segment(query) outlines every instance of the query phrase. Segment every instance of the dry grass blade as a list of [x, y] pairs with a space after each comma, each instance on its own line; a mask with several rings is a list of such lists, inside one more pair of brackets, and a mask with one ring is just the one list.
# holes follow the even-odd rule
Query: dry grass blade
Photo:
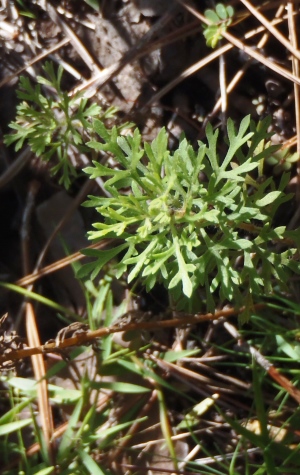
[[[33, 283], [38, 280], [43, 276], [48, 275], [61, 269], [73, 263], [86, 257], [86, 256], [79, 251], [49, 265], [18, 280], [15, 284], [22, 286], [26, 286]], [[109, 245], [114, 243], [114, 240], [105, 240], [93, 244], [87, 247], [87, 249], [101, 249]]]
[[31, 60], [27, 62], [24, 66], [20, 68], [14, 73], [8, 76], [7, 76], [0, 81], [0, 88], [9, 83], [23, 72], [41, 60], [45, 58], [64, 46], [68, 44], [70, 42], [69, 38], [64, 38], [64, 39], [58, 42], [57, 44], [45, 51], [44, 51], [36, 56]]
[[13, 162], [0, 176], [0, 189], [4, 188], [7, 184], [11, 182], [16, 175], [25, 167], [31, 158], [32, 157], [32, 153], [29, 146], [26, 146], [19, 154], [18, 156]]
[[298, 49], [297, 48], [296, 44], [293, 44], [288, 40], [273, 26], [271, 22], [270, 22], [259, 12], [257, 8], [256, 8], [247, 0], [240, 0], [240, 2], [244, 4], [249, 10], [265, 27], [274, 37], [284, 45], [286, 49], [292, 53], [292, 55], [298, 59], [300, 59], [300, 53]]
[[[47, 380], [45, 379], [46, 369], [43, 354], [31, 356], [32, 364], [36, 381], [37, 381], [37, 389], [39, 413], [41, 421], [41, 425], [48, 451], [50, 460], [53, 460], [52, 443], [53, 431], [54, 431], [52, 414], [49, 401], [48, 394]], [[28, 302], [26, 304], [26, 325], [27, 337], [29, 345], [35, 347], [40, 346], [40, 341], [36, 324], [36, 320], [32, 304]]]
[[[222, 55], [231, 50], [234, 46], [229, 43], [227, 43], [200, 60], [196, 63], [189, 67], [167, 84], [162, 88], [148, 100], [144, 107], [146, 108], [152, 104], [157, 102], [171, 90], [187, 78], [191, 76]], [[250, 31], [245, 34], [245, 39], [251, 38], [265, 31], [265, 27], [261, 27]], [[237, 74], [230, 82], [227, 88], [227, 93], [231, 92], [238, 81], [239, 81], [241, 74]], [[221, 104], [221, 99], [219, 99], [212, 113], [213, 114], [220, 108]], [[283, 19], [276, 18], [271, 22], [274, 24], [282, 23]], [[260, 41], [256, 47], [261, 48], [265, 41], [265, 36]], [[278, 12], [278, 17], [281, 13], [282, 9], [284, 10], [283, 6], [281, 10], [281, 7]]]
[[[235, 87], [242, 78], [251, 64], [250, 59], [235, 75], [229, 83], [226, 90], [227, 94], [233, 91]], [[259, 41], [257, 45], [257, 49], [260, 49], [264, 47], [269, 38], [269, 34], [265, 33]], [[218, 112], [221, 106], [221, 98], [219, 98], [209, 116], [210, 120]], [[281, 5], [276, 13], [275, 18], [272, 22], [272, 24], [278, 23], [278, 20], [281, 16], [285, 9], [284, 6]], [[249, 37], [247, 33], [244, 37]], [[282, 22], [281, 18], [279, 21]]]
[[[288, 70], [280, 66], [253, 49], [231, 34], [225, 31], [222, 31], [222, 36], [240, 50], [243, 51], [251, 57], [267, 67], [281, 76], [297, 84], [300, 84], [300, 79], [293, 74]], [[193, 14], [195, 16], [202, 22], [206, 24], [210, 24], [209, 23], [205, 16], [200, 13], [187, 2], [184, 0], [175, 0], [179, 3], [186, 8], [186, 10]]]
[[250, 352], [260, 366], [283, 388], [294, 398], [294, 400], [300, 403], [300, 392], [285, 376], [281, 375], [273, 365], [254, 347], [243, 340], [241, 335], [233, 325], [228, 322], [224, 322], [224, 326], [231, 335], [238, 340], [243, 342], [244, 347]]
[[227, 83], [226, 78], [226, 66], [225, 55], [221, 55], [219, 58], [219, 75], [220, 93], [221, 105], [222, 119], [223, 127], [225, 127], [226, 115], [227, 107], [228, 103], [228, 99], [226, 83]]
[[72, 90], [72, 94], [81, 91], [85, 91], [85, 95], [90, 98], [95, 94], [96, 90], [103, 86], [112, 79], [129, 63], [143, 56], [144, 50], [153, 37], [155, 37], [172, 18], [172, 14], [174, 9], [174, 5], [172, 5], [165, 12], [150, 29], [139, 41], [139, 42], [132, 47], [127, 52], [120, 60], [104, 69], [89, 80]]
[[[296, 51], [298, 47], [297, 40], [297, 34], [294, 15], [294, 5], [292, 2], [288, 2], [287, 6], [288, 16], [289, 34], [291, 43]], [[297, 152], [300, 157], [300, 92], [299, 85], [295, 84], [294, 83], [295, 105], [296, 128], [297, 136]], [[292, 58], [292, 63], [293, 73], [299, 77], [300, 68], [299, 67], [299, 58], [294, 56]], [[296, 192], [296, 196], [298, 203], [300, 200], [300, 163], [298, 160], [297, 173], [297, 178], [298, 184]]]
[[92, 72], [101, 72], [100, 66], [99, 66], [78, 37], [57, 12], [55, 8], [48, 2], [46, 2], [46, 10], [54, 23], [54, 24], [58, 24], [65, 34], [68, 37], [74, 48]]
[[[243, 395], [245, 390], [249, 390], [249, 383], [244, 383], [236, 378], [231, 377], [231, 378], [226, 377], [222, 378], [228, 383], [221, 383], [215, 379], [219, 374], [215, 373], [210, 377], [196, 372], [187, 368], [163, 360], [152, 355], [150, 358], [161, 368], [171, 374], [177, 379], [188, 384], [188, 380], [192, 381], [192, 385], [195, 386], [195, 390], [201, 394], [207, 396], [209, 396], [216, 391], [220, 393], [237, 395], [236, 394]], [[202, 383], [201, 385], [196, 384], [198, 383]]]
[[[48, 394], [47, 380], [45, 379], [46, 371], [44, 357], [41, 353], [36, 355], [32, 355], [31, 359], [34, 373], [37, 384], [37, 399], [42, 430], [44, 437], [48, 453], [49, 461], [53, 463], [52, 438], [54, 429]], [[30, 221], [34, 207], [35, 202], [35, 198], [39, 188], [39, 183], [33, 180], [30, 184], [27, 196], [26, 204], [23, 212], [21, 232], [21, 237], [23, 268], [25, 273], [28, 272], [30, 259], [29, 255], [30, 229]], [[34, 311], [33, 306], [30, 302], [26, 302], [25, 306], [26, 318], [26, 327], [27, 339], [29, 346], [40, 347], [40, 341], [37, 327], [36, 318]]]
[[33, 274], [37, 274], [47, 253], [52, 242], [57, 235], [59, 231], [63, 228], [72, 216], [75, 211], [85, 198], [92, 185], [92, 181], [87, 181], [80, 190], [76, 197], [67, 208], [62, 219], [57, 225], [48, 239], [39, 255]]

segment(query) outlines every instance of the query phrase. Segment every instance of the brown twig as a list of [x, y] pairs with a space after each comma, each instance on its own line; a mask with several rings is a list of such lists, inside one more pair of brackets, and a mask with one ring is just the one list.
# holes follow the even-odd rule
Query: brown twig
[[255, 347], [249, 344], [242, 339], [242, 335], [238, 332], [236, 328], [228, 322], [224, 322], [224, 326], [226, 329], [233, 337], [242, 342], [242, 344], [246, 349], [253, 357], [258, 364], [269, 374], [271, 378], [275, 381], [291, 395], [296, 402], [300, 403], [300, 390], [295, 387], [286, 377], [280, 374], [273, 364], [268, 361]]
[[[73, 263], [86, 257], [80, 250], [70, 255], [44, 267], [43, 268], [28, 275], [16, 281], [16, 285], [22, 286], [26, 286], [36, 281], [42, 277], [48, 275], [61, 269]], [[100, 249], [104, 248], [109, 245], [113, 245], [116, 240], [112, 239], [106, 239], [100, 242], [96, 243], [86, 247], [86, 249]]]
[[[279, 65], [270, 59], [264, 56], [260, 53], [244, 43], [239, 39], [233, 35], [226, 31], [222, 31], [222, 36], [227, 39], [230, 43], [241, 51], [243, 51], [251, 57], [271, 70], [275, 72], [285, 78], [297, 84], [300, 84], [300, 79], [293, 74], [293, 73]], [[175, 0], [180, 4], [186, 8], [186, 10], [190, 12], [202, 22], [210, 26], [210, 23], [204, 15], [203, 15], [185, 0]]]
[[[102, 338], [113, 333], [124, 332], [134, 330], [152, 330], [165, 328], [184, 327], [188, 325], [206, 322], [216, 320], [222, 317], [228, 318], [242, 313], [246, 308], [243, 307], [238, 309], [228, 308], [218, 311], [214, 313], [190, 315], [185, 315], [180, 318], [174, 318], [169, 320], [159, 321], [133, 322], [120, 325], [116, 323], [108, 327], [104, 327], [94, 331], [81, 332], [63, 340], [57, 345], [55, 341], [52, 341], [43, 345], [35, 347], [30, 347], [18, 350], [13, 350], [7, 354], [0, 356], [0, 365], [9, 360], [17, 360], [32, 356], [32, 355], [49, 353], [75, 346], [83, 345], [89, 343], [98, 338]], [[254, 306], [256, 311], [265, 308], [265, 304], [258, 304]]]
[[12, 74], [8, 76], [5, 76], [0, 82], [0, 88], [9, 83], [23, 72], [25, 71], [36, 63], [48, 56], [59, 49], [66, 45], [70, 42], [69, 38], [65, 38], [61, 41], [60, 41], [52, 47], [42, 52], [27, 62], [27, 63]]
[[[289, 32], [290, 40], [292, 46], [295, 50], [299, 52], [298, 49], [297, 33], [294, 15], [293, 16], [295, 6], [290, 0], [287, 5], [288, 17]], [[298, 84], [294, 84], [295, 106], [296, 129], [297, 135], [297, 151], [299, 157], [300, 155], [300, 103], [299, 105], [300, 97], [300, 89]], [[292, 58], [292, 65], [293, 73], [299, 77], [300, 75], [299, 56], [294, 55]], [[297, 168], [297, 184], [296, 197], [298, 204], [300, 200], [300, 162], [298, 159]]]
[[[219, 57], [234, 48], [234, 44], [227, 43], [192, 65], [185, 70], [162, 88], [150, 98], [144, 106], [145, 108], [156, 102], [169, 92], [172, 89], [187, 78], [194, 74]], [[261, 27], [255, 29], [248, 32], [244, 35], [245, 39], [251, 38], [265, 31], [265, 29], [262, 25]], [[272, 22], [272, 24], [282, 23], [283, 19], [279, 18], [275, 18]], [[228, 84], [228, 92], [230, 92], [234, 86], [235, 82]], [[261, 42], [260, 42], [257, 47], [258, 49]], [[218, 101], [218, 108], [220, 105]]]

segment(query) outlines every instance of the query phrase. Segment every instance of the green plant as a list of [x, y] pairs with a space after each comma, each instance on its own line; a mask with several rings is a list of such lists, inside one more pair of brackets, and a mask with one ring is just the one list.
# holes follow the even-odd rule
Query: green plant
[[[111, 197], [90, 197], [85, 206], [96, 207], [102, 219], [89, 234], [90, 239], [115, 238], [120, 242], [116, 247], [104, 251], [86, 250], [85, 254], [96, 257], [96, 261], [82, 266], [77, 276], [95, 277], [104, 265], [119, 255], [119, 262], [116, 266], [116, 278], [128, 272], [128, 283], [140, 278], [149, 291], [158, 282], [162, 282], [168, 290], [173, 303], [182, 308], [195, 305], [199, 310], [199, 297], [197, 290], [203, 288], [201, 298], [207, 310], [214, 311], [216, 298], [239, 305], [245, 300], [251, 305], [252, 294], [271, 293], [276, 285], [284, 286], [290, 270], [298, 272], [298, 263], [294, 258], [297, 246], [277, 248], [279, 243], [290, 237], [284, 227], [274, 227], [274, 216], [279, 206], [291, 197], [284, 194], [289, 175], [283, 175], [277, 188], [272, 178], [262, 179], [263, 161], [275, 157], [277, 146], [270, 146], [268, 133], [269, 119], [265, 119], [256, 127], [249, 117], [244, 118], [237, 132], [232, 120], [228, 119], [227, 134], [227, 151], [219, 158], [218, 130], [213, 131], [211, 124], [206, 128], [207, 144], [200, 142], [197, 151], [183, 137], [176, 152], [168, 151], [168, 136], [163, 128], [152, 144], [142, 143], [140, 132], [136, 129], [132, 135], [122, 136], [122, 127], [107, 128], [103, 121], [114, 113], [114, 108], [102, 113], [98, 105], [87, 106], [87, 100], [77, 95], [70, 97], [61, 89], [62, 67], [56, 75], [52, 64], [47, 63], [44, 70], [50, 79], [38, 77], [38, 84], [34, 88], [26, 77], [21, 78], [22, 90], [17, 93], [23, 101], [18, 107], [17, 120], [10, 125], [16, 132], [6, 137], [6, 144], [16, 142], [17, 151], [27, 140], [33, 152], [49, 161], [55, 153], [59, 162], [51, 169], [55, 173], [62, 169], [61, 181], [68, 187], [75, 169], [69, 158], [70, 147], [81, 151], [106, 152], [114, 157], [115, 162], [113, 166], [96, 162], [85, 170], [91, 178], [106, 177], [105, 187]], [[54, 89], [56, 97], [42, 95], [41, 86]]]
[[[60, 473], [67, 475], [71, 473], [86, 474], [90, 473], [103, 474], [111, 473], [95, 463], [93, 456], [114, 445], [116, 438], [121, 437], [121, 432], [139, 420], [134, 417], [139, 407], [135, 407], [131, 414], [125, 414], [119, 424], [115, 424], [111, 427], [105, 423], [109, 415], [110, 408], [108, 403], [102, 411], [97, 411], [95, 404], [89, 404], [92, 392], [99, 391], [104, 388], [125, 394], [145, 394], [149, 393], [149, 388], [133, 384], [106, 382], [94, 382], [90, 375], [83, 375], [80, 384], [80, 389], [69, 389], [49, 384], [48, 391], [53, 405], [63, 408], [64, 404], [69, 404], [73, 409], [68, 426], [56, 446], [56, 461], [60, 468]], [[30, 412], [31, 418], [19, 420], [21, 411], [32, 404], [37, 396], [37, 382], [28, 378], [20, 378], [11, 376], [4, 379], [9, 387], [12, 408], [0, 418], [0, 449], [8, 457], [2, 460], [3, 465], [9, 465], [15, 459], [19, 460], [19, 466], [23, 466], [27, 473], [54, 473], [54, 467], [50, 467], [47, 451], [41, 446], [40, 457], [25, 457], [26, 450], [23, 445], [21, 430], [30, 424], [34, 426], [34, 435], [38, 442], [44, 438], [38, 424], [34, 424], [34, 411]], [[9, 451], [7, 451], [7, 438], [9, 434], [19, 431], [19, 444], [23, 450], [18, 450], [17, 444], [9, 442]], [[57, 369], [52, 367], [52, 375], [62, 366], [58, 364]], [[21, 399], [21, 403], [16, 404], [16, 401]], [[9, 472], [4, 473], [16, 473], [15, 471]]]
[[108, 131], [101, 121], [94, 120], [94, 129], [101, 140], [86, 143], [91, 149], [111, 153], [118, 165], [113, 168], [95, 161], [84, 170], [91, 178], [106, 177], [105, 187], [112, 198], [90, 196], [86, 206], [95, 207], [101, 216], [101, 221], [92, 226], [96, 229], [89, 232], [89, 239], [116, 238], [121, 244], [106, 251], [86, 250], [84, 254], [98, 258], [95, 262], [84, 265], [79, 272], [80, 276], [91, 275], [93, 279], [105, 264], [119, 254], [122, 260], [116, 265], [117, 277], [128, 271], [128, 283], [139, 277], [149, 290], [158, 282], [162, 282], [169, 291], [174, 302], [184, 302], [183, 296], [189, 301], [202, 286], [205, 290], [206, 308], [211, 312], [215, 307], [215, 299], [239, 305], [253, 294], [270, 293], [274, 287], [288, 281], [289, 267], [297, 272], [299, 265], [293, 258], [297, 247], [278, 249], [278, 243], [283, 242], [287, 235], [284, 226], [274, 227], [274, 216], [279, 206], [292, 197], [283, 193], [289, 179], [288, 175], [283, 175], [277, 189], [272, 178], [264, 179], [260, 177], [263, 160], [275, 153], [276, 146], [262, 147], [268, 137], [269, 118], [256, 126], [247, 115], [242, 121], [237, 132], [232, 120], [228, 119], [227, 132], [227, 150], [221, 160], [217, 151], [219, 130], [213, 131], [211, 124], [206, 128], [207, 144], [200, 142], [197, 151], [183, 138], [174, 154], [168, 150], [167, 132], [163, 129], [151, 144], [143, 143], [139, 131], [135, 130], [132, 136], [121, 136], [116, 128]]
[[273, 172], [276, 176], [277, 175], [281, 174], [283, 171], [287, 171], [291, 169], [292, 165], [296, 163], [299, 159], [299, 155], [297, 152], [293, 153], [292, 154], [289, 148], [285, 148], [277, 151], [269, 157], [268, 157], [266, 161], [269, 165], [273, 167]]
[[226, 31], [232, 22], [232, 18], [234, 14], [234, 9], [231, 5], [226, 6], [220, 3], [216, 5], [215, 10], [207, 9], [204, 13], [205, 16], [210, 23], [209, 25], [203, 25], [204, 30], [203, 33], [206, 40], [206, 45], [212, 48], [215, 48], [222, 37], [222, 32]]
[[[28, 142], [33, 153], [47, 161], [56, 156], [58, 162], [51, 170], [53, 174], [61, 172], [60, 181], [67, 189], [70, 185], [72, 176], [76, 176], [76, 170], [70, 159], [71, 150], [78, 152], [85, 150], [83, 143], [88, 138], [88, 133], [91, 129], [91, 118], [96, 117], [109, 118], [113, 116], [116, 108], [110, 108], [105, 112], [95, 103], [89, 106], [86, 99], [79, 93], [70, 96], [61, 89], [61, 82], [64, 69], [60, 65], [56, 74], [52, 63], [47, 62], [43, 68], [48, 78], [37, 76], [37, 85], [33, 86], [27, 77], [20, 77], [20, 88], [17, 92], [17, 97], [23, 101], [17, 106], [16, 120], [9, 125], [16, 132], [5, 136], [5, 142], [8, 146], [14, 142], [16, 151], [22, 148], [24, 142]], [[47, 95], [42, 90], [43, 85], [47, 90]]]
[[95, 10], [98, 11], [100, 11], [100, 5], [99, 0], [84, 0], [86, 4], [87, 4]]

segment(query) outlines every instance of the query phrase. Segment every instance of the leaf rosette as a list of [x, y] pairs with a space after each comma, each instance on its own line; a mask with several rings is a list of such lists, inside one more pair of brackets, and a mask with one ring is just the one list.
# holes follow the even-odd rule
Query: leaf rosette
[[95, 120], [94, 129], [101, 140], [88, 142], [87, 146], [113, 156], [116, 166], [95, 162], [84, 170], [91, 178], [106, 177], [105, 187], [111, 198], [90, 196], [86, 206], [95, 207], [101, 216], [101, 220], [93, 225], [94, 229], [89, 232], [89, 239], [116, 238], [122, 241], [120, 245], [107, 251], [84, 252], [97, 257], [96, 261], [82, 266], [80, 276], [92, 273], [93, 278], [109, 260], [120, 254], [121, 258], [117, 266], [117, 278], [127, 271], [129, 283], [140, 277], [149, 291], [158, 282], [164, 283], [175, 299], [185, 298], [189, 299], [196, 294], [198, 289], [205, 288], [206, 309], [213, 310], [215, 305], [214, 296], [218, 295], [222, 300], [241, 304], [246, 292], [255, 293], [270, 292], [279, 281], [286, 282], [290, 263], [296, 251], [295, 247], [281, 252], [275, 251], [280, 241], [284, 243], [285, 227], [273, 228], [273, 218], [279, 206], [292, 197], [283, 192], [288, 182], [288, 175], [283, 175], [277, 188], [272, 178], [264, 179], [261, 175], [262, 161], [274, 153], [276, 146], [260, 147], [261, 142], [268, 137], [269, 119], [265, 119], [256, 127], [248, 115], [242, 121], [237, 132], [231, 119], [227, 122], [227, 152], [221, 160], [218, 153], [218, 141], [219, 131], [208, 125], [206, 131], [207, 143], [199, 141], [197, 151], [183, 137], [177, 150], [172, 153], [168, 148], [168, 137], [164, 128], [151, 144], [143, 143], [139, 131], [135, 130], [132, 136], [120, 136], [116, 128], [108, 131], [100, 120]]

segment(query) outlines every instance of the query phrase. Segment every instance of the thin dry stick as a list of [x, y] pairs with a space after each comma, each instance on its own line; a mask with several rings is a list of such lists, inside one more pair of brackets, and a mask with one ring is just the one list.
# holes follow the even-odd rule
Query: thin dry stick
[[29, 249], [30, 230], [29, 232], [30, 225], [29, 225], [35, 202], [35, 198], [39, 188], [39, 183], [36, 181], [32, 181], [29, 186], [27, 197], [26, 205], [23, 212], [21, 230], [21, 242], [23, 271], [26, 275], [30, 267], [29, 256]]
[[[32, 275], [38, 274], [38, 272], [44, 259], [47, 252], [53, 240], [60, 230], [60, 229], [64, 227], [75, 211], [84, 198], [85, 198], [93, 183], [92, 181], [88, 180], [83, 186], [77, 196], [67, 208], [63, 218], [61, 220], [56, 226], [54, 230], [48, 239], [38, 258]], [[28, 276], [25, 277], [28, 278]]]
[[43, 52], [36, 56], [31, 60], [27, 62], [24, 66], [19, 69], [14, 73], [10, 75], [5, 77], [4, 79], [0, 81], [0, 88], [6, 84], [10, 82], [16, 77], [36, 63], [56, 51], [70, 42], [69, 38], [65, 38], [49, 49]]
[[[257, 51], [246, 45], [240, 40], [231, 34], [226, 31], [222, 31], [222, 36], [228, 40], [231, 44], [247, 54], [254, 59], [263, 64], [270, 69], [285, 78], [297, 84], [300, 84], [300, 79], [293, 74], [288, 70], [280, 66], [271, 60], [265, 57]], [[204, 15], [200, 13], [187, 2], [184, 0], [175, 0], [183, 6], [191, 13], [201, 21], [208, 25], [211, 24]]]
[[188, 68], [179, 75], [173, 80], [161, 89], [154, 95], [150, 99], [145, 105], [145, 108], [149, 106], [153, 103], [158, 101], [162, 97], [166, 94], [178, 84], [188, 77], [190, 76], [220, 56], [228, 51], [234, 47], [230, 44], [226, 44], [199, 61]]
[[[300, 98], [300, 94], [299, 87], [294, 87], [295, 99], [296, 126], [297, 133], [296, 138], [290, 139], [284, 146], [284, 148], [288, 148], [295, 143], [297, 143], [297, 151], [300, 157], [300, 103], [299, 105]], [[292, 2], [288, 2], [288, 13], [290, 33], [291, 41], [297, 43], [297, 38], [296, 29], [293, 18], [294, 6]], [[288, 225], [288, 229], [294, 229], [297, 224], [299, 220], [300, 214], [300, 208], [299, 205]], [[296, 198], [299, 204], [300, 198], [300, 160], [298, 160], [297, 167], [297, 179]], [[294, 59], [292, 62], [293, 67], [293, 71], [299, 75], [299, 61]]]
[[[230, 94], [238, 83], [242, 78], [251, 64], [253, 62], [249, 59], [245, 65], [238, 71], [230, 82], [227, 87], [227, 94]], [[269, 33], [265, 33], [260, 40], [257, 45], [258, 50], [264, 47], [270, 35]], [[213, 109], [209, 115], [210, 120], [219, 110], [221, 106], [221, 96], [217, 101]], [[275, 15], [275, 20], [272, 21], [272, 23], [278, 22], [278, 20], [281, 16], [285, 9], [285, 8], [282, 4], [278, 9]]]
[[29, 161], [32, 156], [32, 153], [29, 146], [26, 146], [18, 156], [12, 163], [0, 176], [0, 189], [4, 187], [23, 169]]
[[167, 371], [177, 377], [181, 374], [182, 380], [188, 380], [186, 379], [194, 380], [199, 382], [203, 385], [205, 385], [205, 392], [208, 393], [212, 390], [217, 390], [220, 392], [225, 391], [226, 393], [231, 392], [235, 394], [244, 394], [245, 389], [249, 389], [249, 385], [244, 384], [244, 385], [240, 391], [237, 387], [233, 388], [233, 382], [236, 382], [235, 378], [231, 378], [231, 382], [227, 377], [227, 384], [222, 383], [218, 388], [216, 385], [217, 383], [215, 378], [211, 378], [197, 372], [197, 373], [187, 368], [164, 360], [157, 357], [151, 354], [149, 358], [165, 371]]
[[[271, 22], [266, 19], [248, 0], [240, 0], [240, 2], [244, 4], [248, 9], [265, 27], [287, 50], [291, 52], [293, 56], [299, 60], [300, 58], [300, 52], [297, 48], [297, 45], [295, 45], [288, 40], [273, 26]], [[291, 4], [291, 2], [288, 3]]]
[[[37, 397], [42, 429], [49, 456], [49, 460], [53, 463], [52, 437], [53, 435], [54, 427], [48, 395], [48, 389], [47, 380], [45, 379], [46, 369], [43, 355], [40, 354], [31, 356], [31, 359], [35, 377], [37, 384]], [[35, 197], [39, 187], [38, 182], [31, 182], [27, 198], [27, 202], [24, 210], [21, 233], [22, 243], [22, 253], [24, 272], [28, 274], [29, 266], [29, 258], [30, 222], [35, 200]], [[29, 302], [26, 302], [25, 308], [26, 316], [26, 329], [28, 342], [31, 347], [40, 346], [40, 342], [35, 314], [33, 309], [33, 305]]]
[[[82, 252], [78, 251], [64, 258], [46, 266], [38, 271], [28, 275], [16, 281], [16, 285], [22, 286], [26, 286], [33, 283], [42, 277], [48, 275], [61, 269], [73, 263], [86, 257]], [[100, 242], [95, 243], [87, 247], [86, 249], [101, 249], [114, 244], [118, 241], [114, 239], [106, 239]]]
[[[168, 44], [171, 44], [188, 35], [192, 35], [201, 29], [198, 22], [194, 21], [189, 24], [185, 25], [174, 32], [172, 32], [159, 39], [155, 40], [151, 43], [147, 43], [159, 30], [163, 30], [163, 27], [159, 28], [160, 24], [158, 25], [155, 24], [151, 30], [142, 38], [142, 44], [135, 45], [125, 54], [127, 59], [125, 60], [121, 58], [122, 65], [120, 70], [112, 73], [108, 80], [111, 80], [119, 72], [131, 61], [131, 62], [140, 58], [151, 52]], [[70, 94], [73, 95], [75, 91], [84, 90], [94, 83], [96, 78], [92, 78], [81, 85], [76, 87]], [[105, 71], [112, 70], [116, 67], [112, 65], [102, 71], [99, 75], [106, 75]], [[96, 88], [88, 94], [90, 97], [96, 93]], [[103, 85], [101, 82], [98, 86], [99, 87]], [[162, 23], [164, 26], [165, 18]]]
[[224, 54], [219, 57], [219, 74], [220, 94], [221, 106], [222, 124], [225, 129], [226, 118], [227, 104], [228, 100], [227, 96], [226, 77], [226, 69], [225, 56]]
[[67, 23], [63, 20], [62, 16], [58, 14], [55, 8], [49, 2], [45, 2], [46, 10], [54, 24], [57, 24], [68, 38], [72, 44], [75, 51], [80, 55], [82, 59], [86, 64], [92, 72], [101, 73], [102, 69], [93, 56], [89, 52], [82, 42], [74, 32], [71, 27], [67, 25]]
[[[227, 44], [219, 48], [197, 62], [188, 68], [175, 78], [158, 91], [155, 95], [153, 95], [145, 105], [145, 108], [149, 106], [153, 103], [158, 101], [162, 97], [166, 94], [177, 85], [185, 79], [201, 69], [221, 55], [225, 53], [234, 48], [233, 44], [227, 43]], [[249, 39], [266, 30], [263, 26], [251, 31], [245, 34], [245, 39]], [[274, 24], [282, 22], [282, 19], [273, 20]], [[233, 88], [235, 84], [231, 87]]]
[[284, 142], [281, 147], [282, 150], [284, 150], [284, 149], [292, 147], [293, 145], [297, 145], [297, 136], [294, 136]]
[[[37, 398], [40, 417], [42, 430], [45, 440], [46, 445], [48, 449], [49, 457], [53, 462], [52, 441], [54, 430], [53, 420], [48, 395], [48, 384], [45, 378], [46, 370], [43, 354], [32, 355], [31, 358], [34, 374], [37, 384]], [[26, 310], [26, 329], [28, 342], [30, 346], [40, 346], [40, 342], [33, 305], [28, 301], [25, 308]]]
[[[297, 34], [296, 29], [294, 14], [294, 6], [293, 2], [288, 2], [287, 7], [288, 16], [289, 34], [291, 43], [295, 50], [298, 48]], [[296, 127], [297, 137], [297, 151], [300, 158], [300, 92], [299, 85], [295, 84], [294, 83], [295, 106]], [[292, 63], [293, 73], [299, 77], [300, 68], [299, 67], [299, 58], [294, 56], [292, 58]], [[300, 201], [300, 161], [299, 159], [297, 169], [297, 176], [298, 184], [296, 193], [296, 197], [298, 202]]]
[[[209, 313], [207, 314], [185, 315], [181, 318], [174, 318], [169, 320], [157, 321], [136, 322], [119, 325], [117, 323], [108, 327], [104, 327], [94, 331], [88, 331], [76, 334], [71, 337], [61, 340], [57, 346], [55, 341], [47, 343], [44, 345], [32, 348], [29, 347], [18, 350], [13, 350], [8, 354], [0, 355], [0, 365], [4, 362], [11, 360], [15, 361], [21, 359], [37, 354], [51, 353], [51, 352], [74, 346], [80, 346], [89, 343], [98, 338], [101, 338], [113, 333], [124, 332], [134, 330], [150, 330], [166, 328], [183, 327], [193, 324], [216, 320], [222, 317], [228, 318], [242, 313], [245, 309], [245, 307], [239, 308], [241, 309], [228, 308], [218, 311], [213, 314]], [[266, 304], [258, 304], [253, 306], [256, 311], [265, 308]]]
[[224, 326], [229, 333], [236, 339], [243, 342], [243, 345], [249, 352], [260, 366], [282, 387], [300, 404], [300, 390], [295, 387], [286, 377], [280, 374], [273, 364], [268, 361], [257, 349], [243, 340], [241, 335], [233, 325], [228, 322], [224, 322]]
[[95, 90], [98, 89], [108, 83], [114, 77], [129, 63], [138, 59], [144, 55], [144, 49], [147, 48], [147, 44], [158, 34], [162, 31], [164, 27], [168, 24], [172, 17], [172, 14], [177, 5], [172, 4], [143, 37], [130, 49], [124, 54], [120, 60], [108, 67], [104, 69], [89, 80], [74, 89], [72, 92], [74, 94], [79, 91], [85, 90], [86, 97], [90, 97], [95, 94]]

